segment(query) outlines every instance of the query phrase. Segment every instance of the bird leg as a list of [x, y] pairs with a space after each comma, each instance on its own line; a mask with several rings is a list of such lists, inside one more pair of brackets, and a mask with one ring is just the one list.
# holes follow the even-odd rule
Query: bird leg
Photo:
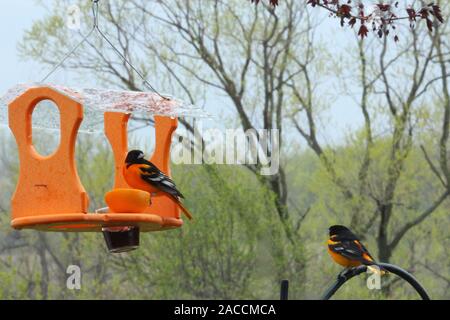
[[344, 278], [342, 279], [346, 279], [350, 276], [352, 276], [352, 275], [355, 270], [355, 268], [353, 267], [348, 267], [350, 268], [346, 268], [339, 273], [338, 278], [339, 279]]

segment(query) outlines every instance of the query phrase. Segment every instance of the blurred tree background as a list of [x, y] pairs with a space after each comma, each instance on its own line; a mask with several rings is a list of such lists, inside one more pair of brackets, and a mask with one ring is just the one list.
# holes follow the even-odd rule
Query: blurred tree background
[[[328, 37], [335, 32], [354, 32], [340, 29], [319, 33], [323, 15], [307, 8], [302, 1], [286, 0], [275, 9], [263, 3], [256, 7], [237, 0], [187, 1], [163, 0], [101, 1], [101, 28], [128, 59], [164, 91], [172, 92], [190, 102], [208, 101], [208, 95], [220, 96], [226, 109], [218, 128], [280, 129], [281, 162], [279, 172], [270, 176], [261, 176], [259, 165], [173, 165], [173, 175], [196, 219], [179, 230], [142, 235], [140, 249], [128, 254], [111, 255], [107, 253], [101, 234], [67, 234], [14, 231], [9, 227], [9, 199], [14, 190], [18, 167], [15, 143], [6, 130], [0, 131], [1, 210], [0, 253], [0, 297], [6, 299], [117, 299], [213, 299], [278, 298], [280, 280], [286, 278], [291, 280], [291, 298], [317, 299], [341, 269], [328, 258], [325, 244], [328, 226], [336, 223], [348, 225], [358, 233], [378, 260], [397, 264], [414, 273], [433, 298], [450, 299], [450, 258], [449, 205], [450, 183], [449, 150], [450, 95], [448, 84], [450, 66], [449, 27], [447, 21], [430, 34], [423, 26], [412, 30], [399, 28], [401, 42], [373, 37], [361, 41], [355, 34], [352, 46], [343, 52], [327, 45]], [[21, 55], [51, 68], [75, 44], [66, 40], [79, 36], [65, 26], [67, 6], [74, 1], [52, 1], [47, 16], [36, 22], [19, 45]], [[132, 70], [118, 59], [100, 39], [92, 38], [63, 66], [81, 78], [95, 79], [101, 86], [134, 90], [144, 89]], [[101, 135], [83, 135], [79, 137], [76, 156], [81, 179], [90, 196], [92, 210], [103, 206], [103, 194], [112, 188], [114, 166], [109, 147]], [[413, 299], [417, 294], [392, 275], [383, 282], [385, 290], [367, 290], [364, 277], [347, 284], [336, 298]], [[343, 97], [357, 101], [357, 111], [363, 120], [361, 128], [347, 130], [338, 143], [329, 134], [327, 112], [335, 100]], [[66, 269], [72, 263], [82, 268], [82, 288], [79, 292], [66, 289]], [[83, 17], [81, 34], [88, 33], [92, 20], [89, 1], [78, 1]], [[198, 122], [182, 118], [185, 138], [190, 139]], [[42, 132], [38, 136], [44, 150], [56, 139], [52, 133]], [[444, 16], [450, 16], [450, 5], [441, 1]], [[135, 133], [136, 145], [149, 149]]]

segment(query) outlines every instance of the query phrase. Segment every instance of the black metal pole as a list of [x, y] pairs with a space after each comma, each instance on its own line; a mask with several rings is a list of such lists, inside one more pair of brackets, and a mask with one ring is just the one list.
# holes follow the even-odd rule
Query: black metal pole
[[288, 300], [289, 288], [289, 281], [287, 280], [282, 280], [281, 282], [280, 299], [281, 300]]
[[[423, 300], [430, 300], [430, 298], [425, 290], [415, 278], [409, 273], [403, 269], [397, 266], [391, 264], [383, 263], [378, 263], [378, 265], [382, 267], [391, 273], [395, 274], [401, 278], [406, 281], [413, 287]], [[325, 293], [322, 298], [322, 300], [327, 300], [331, 298], [342, 286], [346, 282], [352, 278], [358, 275], [367, 271], [367, 266], [364, 265], [351, 269], [346, 272], [339, 274], [336, 281]]]
[[350, 269], [347, 272], [339, 274], [336, 281], [329, 287], [325, 293], [322, 298], [322, 300], [329, 300], [340, 288], [345, 282], [358, 275], [367, 271], [367, 267], [363, 265], [356, 268]]

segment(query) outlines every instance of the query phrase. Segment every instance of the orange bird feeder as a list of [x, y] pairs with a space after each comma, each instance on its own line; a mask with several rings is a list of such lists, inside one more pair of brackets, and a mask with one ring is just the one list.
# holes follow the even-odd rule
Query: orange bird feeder
[[[17, 142], [20, 162], [20, 172], [16, 190], [11, 200], [12, 227], [16, 229], [34, 229], [44, 231], [52, 231], [97, 232], [109, 228], [124, 226], [131, 227], [138, 227], [141, 232], [159, 231], [181, 227], [183, 223], [180, 217], [180, 210], [170, 197], [163, 194], [152, 195], [150, 206], [131, 212], [88, 213], [89, 197], [78, 176], [75, 159], [75, 145], [78, 132], [84, 118], [83, 89], [79, 91], [61, 87], [37, 86], [22, 86], [13, 92], [13, 99], [8, 106], [8, 122]], [[119, 191], [119, 196], [127, 197], [126, 190], [120, 195], [120, 189], [130, 189], [121, 173], [128, 150], [127, 127], [132, 112], [159, 112], [166, 115], [154, 115], [155, 139], [155, 150], [150, 160], [166, 174], [170, 176], [169, 160], [172, 135], [177, 127], [177, 118], [170, 115], [184, 108], [175, 100], [167, 100], [153, 93], [123, 92], [113, 91], [107, 94], [106, 100], [111, 100], [109, 105], [105, 105], [105, 93], [91, 89], [87, 94], [96, 97], [98, 101], [90, 101], [90, 104], [102, 111], [104, 119], [104, 132], [111, 146], [115, 161], [115, 182], [113, 192]], [[32, 143], [32, 114], [36, 105], [42, 100], [49, 100], [55, 103], [58, 108], [60, 116], [60, 145], [52, 155], [45, 157], [37, 153]], [[143, 196], [138, 194], [131, 194], [131, 199], [135, 196]]]

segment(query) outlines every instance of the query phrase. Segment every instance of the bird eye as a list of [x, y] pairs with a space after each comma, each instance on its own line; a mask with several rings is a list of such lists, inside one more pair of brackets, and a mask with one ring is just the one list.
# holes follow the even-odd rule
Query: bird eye
[[144, 158], [144, 154], [142, 153], [138, 155], [138, 159], [140, 159]]

